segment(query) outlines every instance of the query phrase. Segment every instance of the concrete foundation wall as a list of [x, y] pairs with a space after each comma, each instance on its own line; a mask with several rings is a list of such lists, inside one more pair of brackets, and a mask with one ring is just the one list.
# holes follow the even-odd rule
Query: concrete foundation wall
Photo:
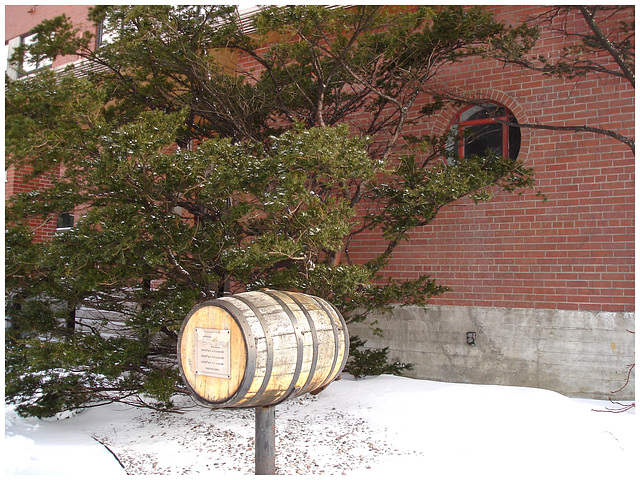
[[[417, 307], [396, 307], [391, 315], [371, 315], [366, 324], [350, 324], [349, 333], [367, 340], [366, 348], [389, 346], [389, 360], [415, 364], [413, 370], [407, 371], [406, 375], [415, 378], [462, 383], [489, 384], [536, 387], [552, 390], [571, 397], [600, 399], [631, 400], [635, 395], [635, 382], [633, 371], [628, 385], [620, 392], [611, 394], [623, 386], [627, 378], [628, 366], [635, 362], [635, 335], [626, 330], [635, 331], [633, 312], [604, 312], [559, 310], [438, 306], [431, 306], [425, 309]], [[382, 338], [373, 335], [368, 324], [373, 323], [384, 332]], [[467, 344], [467, 332], [476, 332], [475, 347]]]

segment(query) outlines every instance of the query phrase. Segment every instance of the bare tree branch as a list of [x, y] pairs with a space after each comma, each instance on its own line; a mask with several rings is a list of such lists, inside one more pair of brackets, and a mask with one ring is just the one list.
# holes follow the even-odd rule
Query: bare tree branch
[[579, 6], [578, 8], [595, 37], [603, 48], [607, 50], [623, 72], [625, 77], [635, 89], [635, 77], [634, 72], [624, 58], [622, 54], [606, 36], [595, 21], [594, 17], [598, 7], [593, 7], [593, 13], [589, 12], [585, 6]]
[[587, 132], [607, 136], [615, 139], [623, 143], [629, 147], [635, 155], [635, 142], [632, 138], [623, 136], [612, 130], [584, 125], [564, 125], [564, 126], [540, 124], [521, 123], [515, 122], [508, 122], [498, 119], [494, 119], [498, 123], [504, 123], [508, 125], [523, 128], [572, 132]]

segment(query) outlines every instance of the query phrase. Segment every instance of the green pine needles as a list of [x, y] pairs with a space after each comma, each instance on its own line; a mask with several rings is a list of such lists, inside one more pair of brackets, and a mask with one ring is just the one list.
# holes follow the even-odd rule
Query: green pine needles
[[[533, 173], [516, 160], [487, 158], [455, 163], [443, 162], [442, 142], [425, 142], [422, 150], [404, 140], [403, 130], [426, 114], [412, 108], [438, 66], [478, 53], [478, 46], [501, 33], [503, 27], [476, 7], [467, 13], [456, 7], [429, 7], [397, 15], [377, 6], [330, 10], [318, 6], [272, 9], [256, 16], [257, 34], [245, 36], [230, 9], [214, 6], [98, 6], [90, 14], [112, 30], [114, 41], [95, 51], [88, 49], [90, 34], [74, 36], [67, 19], [44, 24], [48, 40], [36, 47], [51, 58], [74, 51], [99, 68], [86, 77], [44, 71], [25, 79], [6, 82], [6, 149], [8, 165], [29, 176], [48, 175], [53, 185], [14, 195], [7, 204], [6, 259], [6, 401], [17, 404], [20, 414], [43, 416], [111, 401], [171, 410], [173, 394], [186, 392], [177, 375], [175, 353], [178, 329], [195, 304], [237, 290], [266, 288], [291, 289], [328, 298], [350, 322], [364, 320], [369, 312], [388, 311], [395, 304], [427, 305], [428, 299], [447, 290], [426, 274], [410, 279], [393, 279], [384, 271], [396, 247], [409, 237], [413, 228], [430, 223], [440, 208], [464, 196], [486, 201], [494, 191], [529, 188]], [[348, 252], [362, 233], [379, 235], [381, 251], [364, 262], [353, 262]], [[35, 241], [39, 226], [65, 212], [75, 212], [75, 226], [43, 241]], [[262, 70], [230, 72], [215, 53], [220, 51], [256, 58]], [[387, 351], [364, 352], [356, 345], [351, 370], [356, 377], [368, 371], [356, 366], [368, 354], [380, 365]], [[282, 31], [281, 39], [261, 49], [264, 29]], [[413, 49], [432, 58], [432, 65], [421, 64]]]

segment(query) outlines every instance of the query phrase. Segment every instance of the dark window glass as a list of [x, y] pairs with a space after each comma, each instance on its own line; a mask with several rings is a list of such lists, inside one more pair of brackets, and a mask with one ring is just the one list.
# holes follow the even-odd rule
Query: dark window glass
[[464, 156], [467, 157], [473, 155], [484, 155], [488, 152], [497, 155], [502, 155], [503, 137], [501, 125], [495, 124], [488, 124], [486, 125], [481, 125], [465, 127], [464, 134]]
[[509, 147], [508, 154], [509, 158], [514, 159], [514, 161], [517, 157], [520, 149], [521, 143], [521, 132], [519, 127], [511, 126], [509, 128], [509, 144], [508, 149]]
[[58, 216], [57, 223], [57, 228], [60, 229], [68, 228], [72, 228], [74, 224], [74, 217], [72, 214], [68, 213], [63, 213]]
[[453, 134], [459, 136], [458, 141], [452, 140], [449, 148], [455, 149], [458, 156], [462, 158], [467, 158], [473, 155], [483, 156], [481, 155], [492, 154], [507, 157], [515, 160], [519, 153], [521, 142], [520, 127], [508, 125], [517, 121], [511, 111], [501, 105], [489, 103], [469, 107], [459, 113], [451, 130]]

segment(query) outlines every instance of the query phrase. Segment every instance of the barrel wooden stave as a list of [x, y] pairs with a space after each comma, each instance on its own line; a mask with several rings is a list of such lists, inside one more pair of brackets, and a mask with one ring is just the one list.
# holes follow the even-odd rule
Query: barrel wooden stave
[[332, 328], [335, 328], [333, 338], [336, 343], [336, 349], [339, 353], [335, 358], [336, 361], [330, 371], [329, 378], [333, 379], [338, 376], [345, 366], [349, 352], [349, 338], [348, 333], [344, 319], [338, 310], [325, 300], [318, 297], [312, 297], [314, 301], [321, 305], [321, 308], [326, 311], [331, 311], [335, 313], [337, 319], [332, 324]]
[[[303, 375], [303, 371], [299, 363], [299, 342], [298, 337], [306, 326], [298, 324], [300, 319], [293, 311], [285, 311], [282, 304], [278, 303], [276, 297], [283, 301], [281, 297], [275, 293], [259, 291], [242, 294], [242, 298], [250, 302], [253, 308], [261, 313], [262, 319], [255, 317], [261, 324], [262, 329], [271, 339], [270, 349], [267, 353], [271, 363], [271, 370], [269, 376], [265, 378], [266, 372], [254, 371], [254, 377], [259, 385], [266, 381], [266, 386], [260, 396], [251, 396], [251, 391], [242, 399], [237, 402], [236, 406], [241, 407], [257, 406], [265, 403], [270, 404], [278, 403], [286, 395], [292, 384], [296, 371]], [[237, 300], [232, 297], [224, 297], [222, 301], [232, 301]], [[306, 330], [310, 331], [310, 327], [307, 323]], [[297, 323], [297, 332], [293, 322]]]

